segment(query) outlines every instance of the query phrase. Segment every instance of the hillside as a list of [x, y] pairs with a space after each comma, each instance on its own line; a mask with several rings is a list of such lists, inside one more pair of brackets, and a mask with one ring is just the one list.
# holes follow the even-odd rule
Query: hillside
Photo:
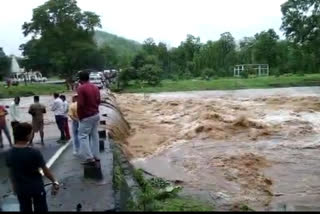
[[96, 31], [94, 38], [100, 48], [104, 44], [106, 44], [117, 51], [118, 56], [124, 56], [131, 57], [135, 55], [141, 48], [141, 44], [135, 41], [126, 39], [106, 32], [100, 31]]

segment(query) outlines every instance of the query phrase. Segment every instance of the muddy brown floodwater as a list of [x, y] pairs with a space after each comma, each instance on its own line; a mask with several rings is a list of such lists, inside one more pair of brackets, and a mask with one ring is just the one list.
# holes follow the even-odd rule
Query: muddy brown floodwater
[[209, 91], [149, 94], [125, 94], [117, 95], [117, 99], [123, 113], [131, 127], [131, 134], [123, 146], [133, 164], [157, 176], [172, 180], [182, 180], [185, 191], [216, 204], [217, 209], [224, 210], [236, 209], [242, 204], [246, 204], [256, 210], [320, 210], [320, 145], [320, 87], [302, 87], [300, 88], [262, 89], [230, 91]]

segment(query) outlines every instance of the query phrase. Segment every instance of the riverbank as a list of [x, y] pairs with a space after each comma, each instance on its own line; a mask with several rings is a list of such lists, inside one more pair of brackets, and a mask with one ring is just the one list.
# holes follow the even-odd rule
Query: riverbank
[[304, 76], [292, 75], [283, 76], [277, 77], [273, 76], [265, 77], [250, 78], [246, 79], [238, 78], [223, 78], [208, 80], [201, 80], [197, 79], [189, 80], [180, 80], [176, 81], [168, 80], [163, 80], [160, 85], [155, 87], [145, 86], [142, 87], [136, 84], [132, 83], [121, 92], [128, 93], [152, 93], [165, 92], [188, 91], [215, 90], [234, 90], [239, 89], [272, 88], [288, 87], [309, 86], [320, 86], [320, 74], [309, 74]]

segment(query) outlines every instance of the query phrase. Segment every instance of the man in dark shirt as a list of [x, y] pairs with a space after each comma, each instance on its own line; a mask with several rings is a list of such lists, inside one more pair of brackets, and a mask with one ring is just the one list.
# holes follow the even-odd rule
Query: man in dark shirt
[[100, 91], [95, 85], [90, 83], [89, 80], [90, 70], [84, 70], [79, 73], [79, 78], [82, 85], [78, 87], [77, 92], [78, 96], [77, 109], [78, 116], [80, 121], [79, 126], [79, 135], [80, 147], [81, 155], [85, 158], [85, 162], [83, 164], [93, 165], [97, 162], [99, 162], [99, 142], [98, 127], [100, 119], [99, 113], [100, 97]]
[[53, 182], [54, 188], [56, 191], [59, 187], [59, 184], [54, 177], [50, 171], [47, 167], [42, 155], [39, 151], [28, 146], [28, 142], [29, 142], [32, 135], [32, 126], [27, 123], [18, 123], [14, 128], [14, 134], [15, 144], [12, 149], [10, 149], [6, 155], [6, 164], [9, 169], [9, 173], [10, 179], [14, 193], [16, 194], [20, 205], [20, 212], [33, 212], [32, 204], [35, 212], [46, 212], [48, 211], [46, 199], [46, 193], [44, 188], [44, 184], [39, 169], [42, 169], [44, 174], [47, 178]]

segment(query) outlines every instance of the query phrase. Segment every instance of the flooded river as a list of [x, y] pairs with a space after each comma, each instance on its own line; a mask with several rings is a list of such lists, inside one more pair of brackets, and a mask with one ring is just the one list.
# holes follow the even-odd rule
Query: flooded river
[[246, 204], [256, 210], [320, 210], [320, 158], [319, 154], [320, 146], [320, 87], [303, 87], [298, 88], [260, 89], [229, 91], [207, 91], [149, 94], [123, 94], [117, 96], [121, 109], [131, 126], [131, 135], [124, 144], [125, 151], [131, 158], [132, 163], [157, 176], [172, 180], [182, 180], [186, 194], [194, 196], [215, 204], [219, 210], [227, 210], [234, 209], [242, 204]]

